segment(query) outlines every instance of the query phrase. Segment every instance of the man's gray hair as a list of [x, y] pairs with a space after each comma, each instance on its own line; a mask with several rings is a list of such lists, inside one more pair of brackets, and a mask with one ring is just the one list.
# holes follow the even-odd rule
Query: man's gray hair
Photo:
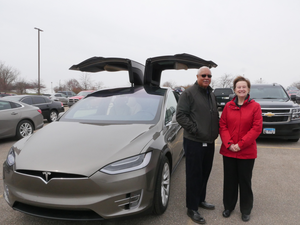
[[197, 73], [197, 75], [199, 75], [201, 71], [205, 68], [210, 70], [210, 68], [206, 66], [201, 66], [203, 67], [200, 67]]

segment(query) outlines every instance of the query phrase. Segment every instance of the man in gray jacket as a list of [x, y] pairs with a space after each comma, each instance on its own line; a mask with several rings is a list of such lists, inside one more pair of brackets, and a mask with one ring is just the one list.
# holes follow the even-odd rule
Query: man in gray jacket
[[178, 122], [184, 129], [184, 147], [186, 158], [186, 199], [187, 215], [195, 222], [201, 224], [207, 223], [205, 220], [198, 211], [198, 207], [213, 210], [215, 206], [206, 202], [206, 189], [209, 176], [212, 168], [215, 146], [215, 140], [218, 136], [218, 130], [219, 116], [215, 97], [210, 86], [212, 76], [209, 67], [202, 67], [198, 70], [197, 79], [194, 85], [185, 90], [181, 95], [177, 107], [176, 118]]

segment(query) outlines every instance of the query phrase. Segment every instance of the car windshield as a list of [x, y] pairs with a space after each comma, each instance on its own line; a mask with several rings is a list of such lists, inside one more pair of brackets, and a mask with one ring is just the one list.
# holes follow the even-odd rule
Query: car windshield
[[157, 120], [160, 114], [160, 110], [162, 103], [163, 97], [159, 95], [153, 95], [149, 94], [143, 89], [133, 93], [122, 94], [118, 93], [109, 93], [109, 95], [105, 94], [101, 95], [101, 92], [97, 93], [97, 96], [90, 96], [80, 101], [70, 108], [62, 117], [59, 121], [70, 121], [88, 123], [106, 124], [123, 123], [156, 123]]
[[250, 93], [250, 97], [254, 99], [274, 99], [279, 101], [284, 100], [284, 101], [289, 99], [289, 97], [281, 86], [251, 86]]
[[86, 96], [92, 92], [82, 91], [78, 93], [77, 96]]

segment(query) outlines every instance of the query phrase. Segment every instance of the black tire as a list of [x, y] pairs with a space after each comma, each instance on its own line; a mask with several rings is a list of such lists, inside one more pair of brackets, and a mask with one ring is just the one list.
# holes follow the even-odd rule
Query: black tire
[[32, 134], [34, 130], [33, 123], [28, 120], [23, 120], [19, 122], [17, 126], [16, 134], [16, 138], [20, 139], [24, 137]]
[[56, 119], [58, 118], [58, 112], [55, 110], [51, 110], [48, 119], [47, 117], [48, 122], [52, 122], [57, 120]]
[[170, 195], [171, 173], [170, 175], [170, 164], [168, 160], [165, 156], [163, 156], [158, 173], [157, 178], [153, 203], [154, 207], [153, 208], [153, 213], [157, 215], [159, 215], [163, 214], [166, 210], [167, 209]]

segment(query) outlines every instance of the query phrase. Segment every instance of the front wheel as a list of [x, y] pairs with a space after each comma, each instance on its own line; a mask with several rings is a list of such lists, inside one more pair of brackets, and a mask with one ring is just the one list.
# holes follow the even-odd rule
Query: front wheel
[[52, 122], [57, 120], [58, 116], [58, 112], [54, 110], [51, 110], [50, 114], [47, 120], [49, 121], [47, 122]]
[[158, 173], [158, 175], [155, 189], [154, 202], [154, 210], [153, 210], [155, 214], [159, 215], [163, 214], [166, 210], [168, 205], [170, 194], [170, 183], [171, 179], [170, 170], [170, 165], [168, 159], [164, 156], [163, 156]]
[[32, 134], [34, 129], [33, 130], [33, 126], [31, 122], [27, 120], [22, 120], [24, 121], [20, 121], [18, 125], [17, 124], [16, 136], [19, 140], [20, 139], [24, 137]]

